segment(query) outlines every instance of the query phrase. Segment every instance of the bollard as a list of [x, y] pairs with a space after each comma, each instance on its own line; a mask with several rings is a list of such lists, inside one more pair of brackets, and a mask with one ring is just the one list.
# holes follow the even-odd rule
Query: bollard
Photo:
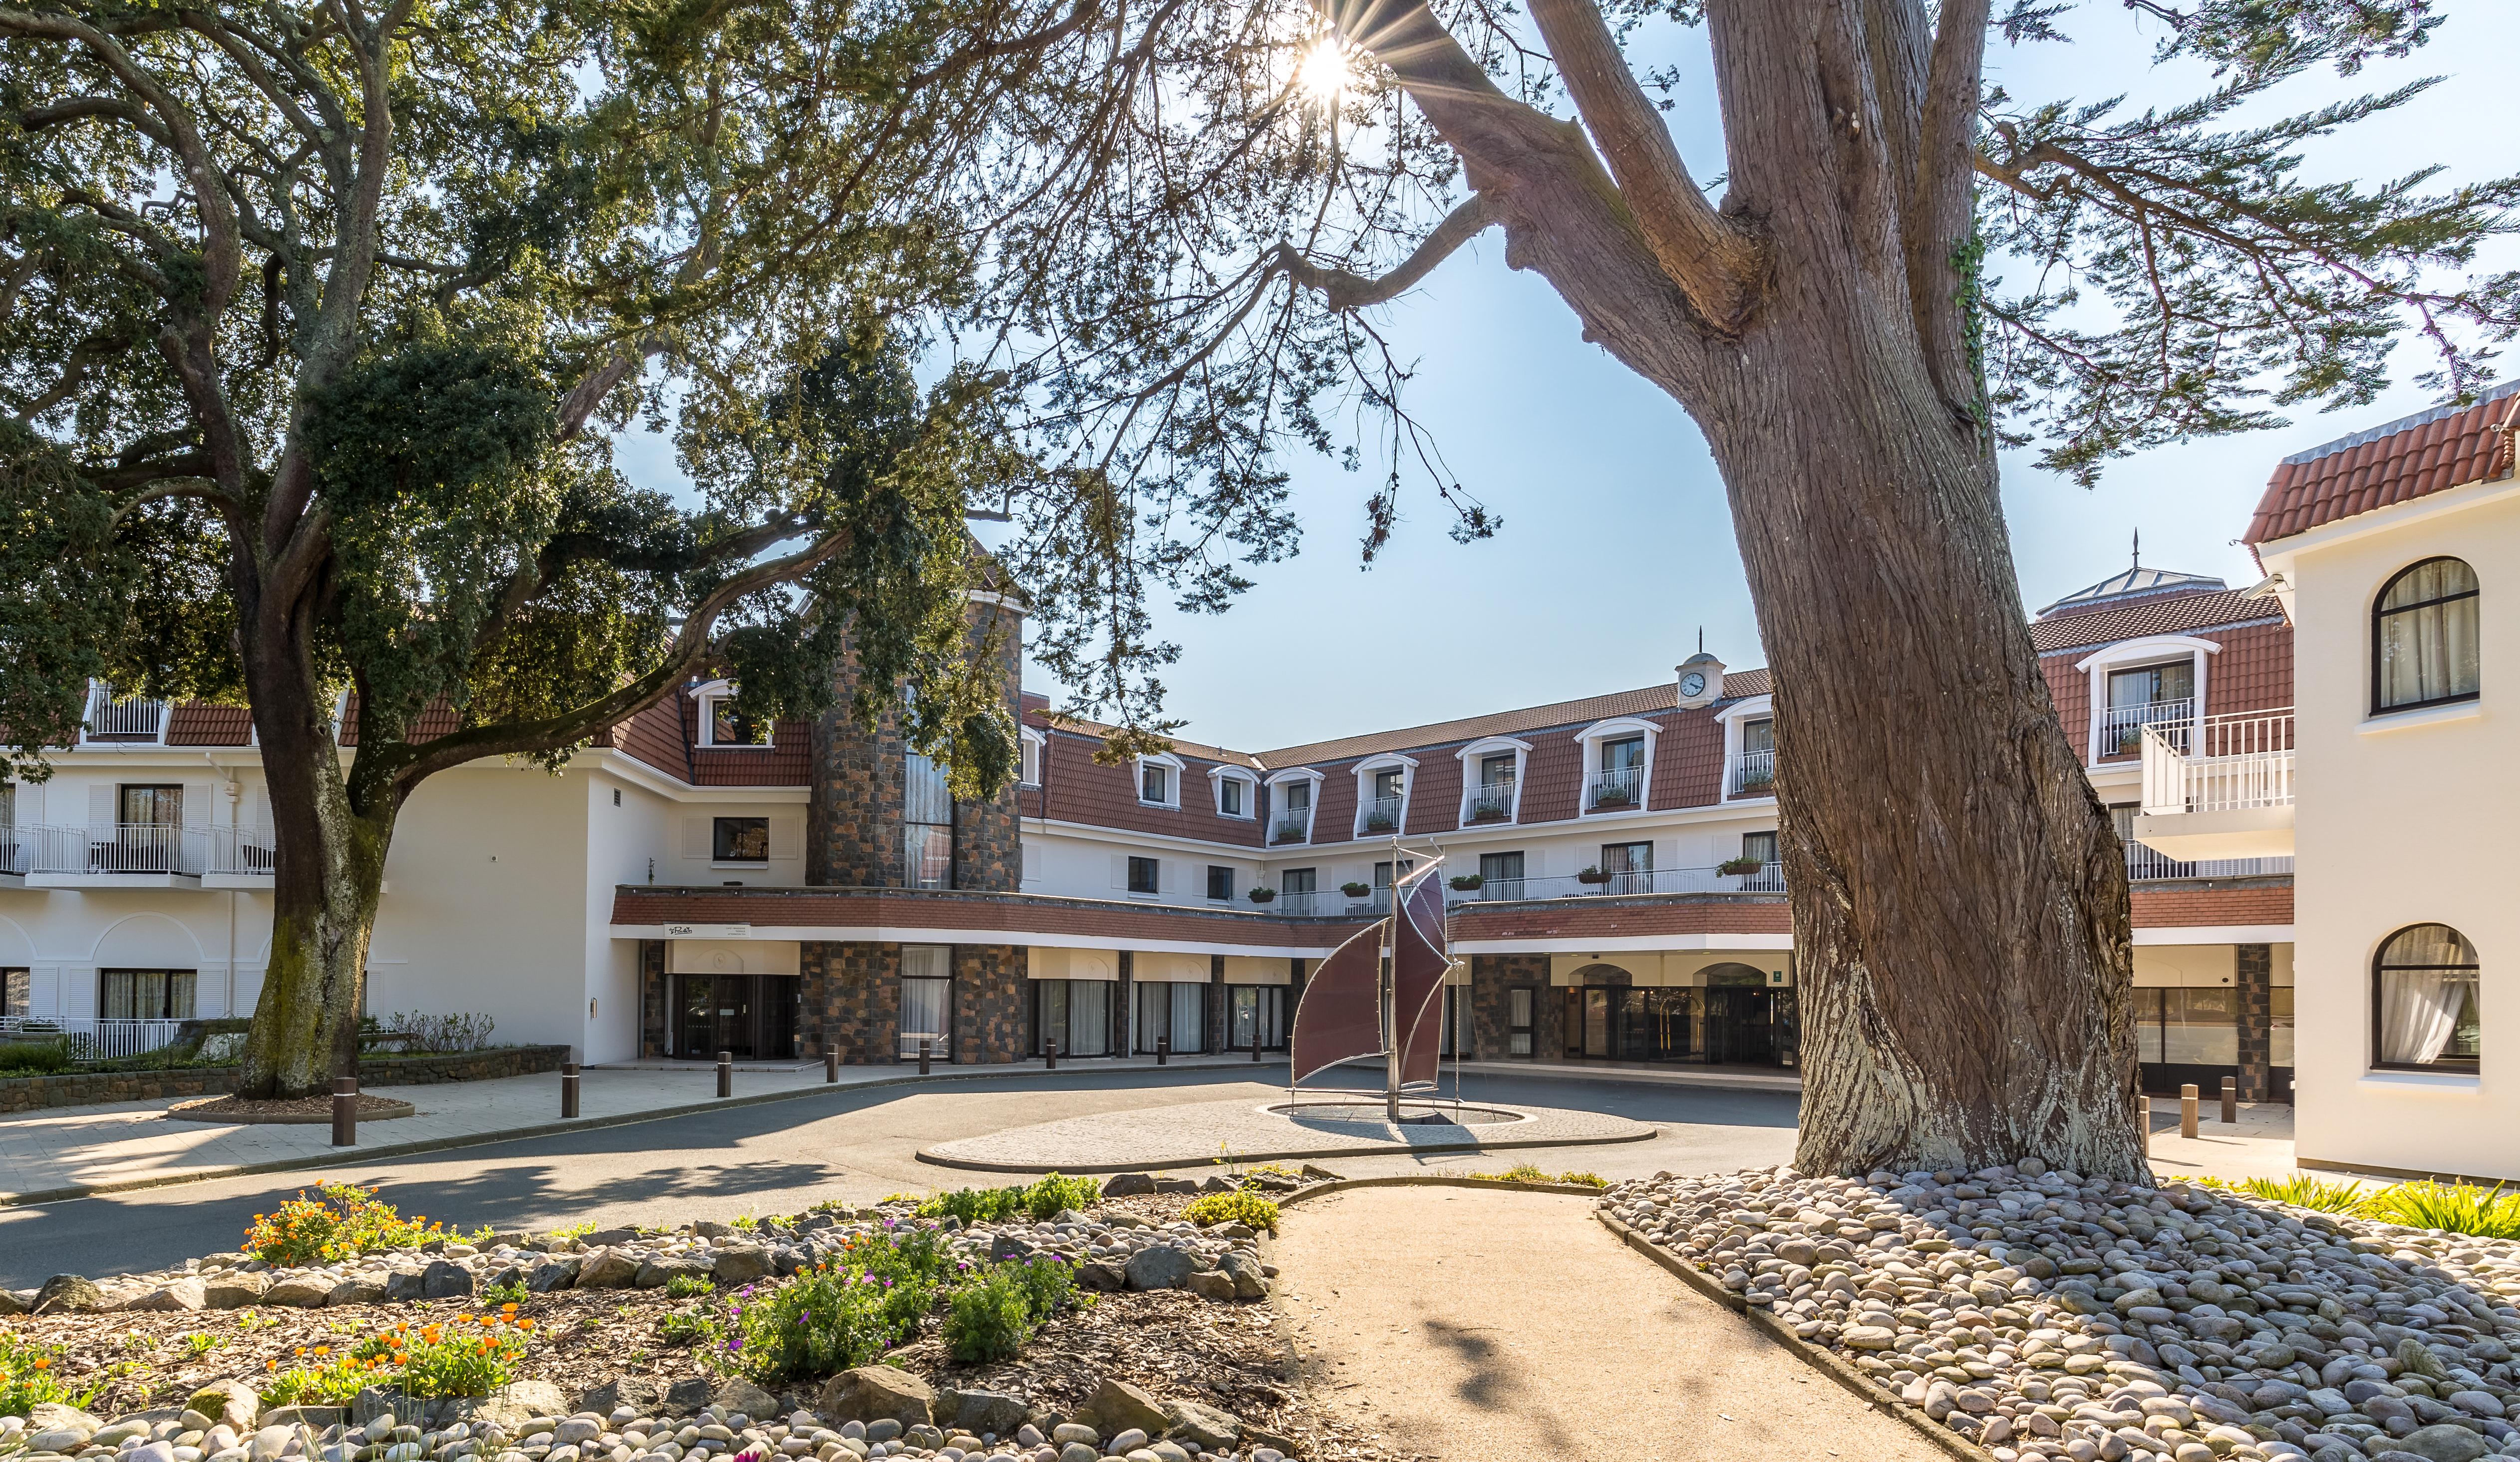
[[1055, 1071], [1057, 1066], [1058, 1054], [1058, 1046], [1056, 1040], [1046, 1040], [1045, 1045], [1046, 1070]]
[[825, 1071], [825, 1080], [827, 1084], [836, 1083], [839, 1075], [839, 1055], [835, 1047], [826, 1052], [824, 1057]]
[[2182, 1083], [2181, 1090], [2181, 1134], [2182, 1138], [2195, 1138], [2198, 1134], [2199, 1090], [2195, 1083]]
[[716, 1074], [717, 1084], [716, 1093], [719, 1098], [732, 1097], [732, 1051], [722, 1050], [717, 1053]]
[[923, 1076], [930, 1074], [932, 1041], [922, 1037], [919, 1047], [919, 1074]]
[[355, 1146], [356, 1142], [356, 1121], [358, 1083], [356, 1076], [336, 1076], [333, 1083], [331, 1144], [338, 1147]]
[[2136, 1120], [2138, 1128], [2142, 1152], [2147, 1156], [2151, 1155], [2151, 1103], [2148, 1095], [2138, 1093], [2134, 1099]]
[[1158, 1066], [1163, 1066], [1167, 1064], [1170, 1050], [1168, 1035], [1157, 1035], [1155, 1053]]
[[2221, 1089], [2222, 1106], [2221, 1119], [2225, 1124], [2235, 1124], [2237, 1100], [2236, 1093], [2236, 1077], [2227, 1075], [2222, 1078]]
[[1259, 1038], [1255, 1034], [1251, 1057], [1253, 1064], [1260, 1064], [1262, 1060], [1262, 1050]]
[[572, 1062], [562, 1064], [561, 1084], [562, 1106], [561, 1116], [564, 1119], [574, 1119], [580, 1116], [581, 1075], [579, 1064]]

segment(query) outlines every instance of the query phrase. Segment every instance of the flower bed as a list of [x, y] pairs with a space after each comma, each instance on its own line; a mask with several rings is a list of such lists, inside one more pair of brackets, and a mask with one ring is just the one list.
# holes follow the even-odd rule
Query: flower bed
[[[242, 1081], [242, 1067], [227, 1066], [138, 1071], [68, 1073], [24, 1077], [0, 1078], [0, 1115], [56, 1108], [132, 1101], [213, 1096], [233, 1092]], [[569, 1058], [566, 1045], [530, 1045], [469, 1052], [399, 1056], [365, 1055], [357, 1068], [362, 1085], [420, 1085], [497, 1078], [553, 1072]]]

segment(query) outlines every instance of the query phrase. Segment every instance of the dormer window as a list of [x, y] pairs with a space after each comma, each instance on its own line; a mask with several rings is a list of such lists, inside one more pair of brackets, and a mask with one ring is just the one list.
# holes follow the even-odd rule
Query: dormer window
[[1178, 808], [1180, 804], [1180, 782], [1182, 766], [1179, 758], [1169, 754], [1142, 755], [1138, 760], [1139, 800], [1142, 805]]
[[2219, 642], [2186, 635], [2156, 635], [2106, 646], [2079, 662], [2075, 668], [2090, 677], [2089, 762], [2095, 766], [2112, 759], [2138, 756], [2147, 734], [2155, 735], [2185, 755], [2203, 722], [2210, 658], [2223, 648]]
[[698, 708], [698, 738], [697, 746], [711, 748], [766, 749], [772, 745], [772, 729], [766, 721], [757, 724], [736, 713], [737, 687], [727, 681], [713, 681], [693, 691]]
[[1739, 700], [1717, 713], [1726, 741], [1720, 796], [1722, 800], [1771, 799], [1775, 796], [1778, 765], [1772, 699], [1765, 695]]
[[1400, 832], [1406, 825], [1414, 758], [1387, 753], [1361, 762], [1356, 767], [1358, 806], [1353, 838], [1385, 838]]
[[1243, 773], [1220, 767], [1211, 770], [1216, 811], [1222, 817], [1246, 820], [1255, 818], [1258, 802], [1258, 785], [1253, 778]]
[[1657, 723], [1639, 717], [1619, 717], [1591, 726], [1577, 735], [1585, 750], [1585, 778], [1579, 811], [1583, 815], [1629, 813], [1645, 808], [1650, 799], [1654, 746], [1661, 728]]
[[1238, 778], [1219, 779], [1219, 809], [1221, 814], [1228, 816], [1242, 816], [1245, 800], [1245, 784]]
[[1045, 741], [1041, 734], [1025, 726], [1019, 732], [1019, 783], [1024, 786], [1039, 787], [1042, 781]]
[[1519, 791], [1523, 769], [1531, 749], [1530, 744], [1510, 738], [1498, 737], [1475, 742], [1454, 754], [1461, 763], [1463, 792], [1458, 819], [1462, 826], [1511, 823], [1517, 819]]
[[1267, 842], [1272, 845], [1304, 843], [1310, 841], [1316, 800], [1316, 784], [1322, 780], [1322, 774], [1307, 768], [1273, 774], [1267, 785], [1272, 806], [1268, 816]]

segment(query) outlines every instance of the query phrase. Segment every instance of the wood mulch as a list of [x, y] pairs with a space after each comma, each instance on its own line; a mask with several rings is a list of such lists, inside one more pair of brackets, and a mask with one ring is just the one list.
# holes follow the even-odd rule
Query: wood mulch
[[[327, 1094], [286, 1099], [247, 1099], [233, 1094], [178, 1104], [168, 1115], [196, 1120], [229, 1119], [265, 1122], [286, 1121], [323, 1122], [331, 1119], [333, 1097]], [[362, 1121], [413, 1115], [411, 1104], [405, 1101], [362, 1092], [354, 1099]]]

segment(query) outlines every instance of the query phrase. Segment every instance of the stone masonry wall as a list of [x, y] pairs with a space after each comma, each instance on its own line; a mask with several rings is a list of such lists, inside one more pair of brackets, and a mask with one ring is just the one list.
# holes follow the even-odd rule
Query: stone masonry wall
[[[1012, 892], [1021, 882], [1020, 821], [1015, 789], [1012, 781], [995, 799], [983, 801], [965, 800], [955, 803], [955, 888], [966, 890]], [[1016, 717], [1020, 705], [1022, 614], [1012, 606], [975, 600], [968, 606], [973, 653], [989, 655], [995, 663], [1011, 725]]]
[[[242, 1081], [242, 1067], [212, 1067], [164, 1071], [73, 1073], [0, 1080], [0, 1114], [107, 1103], [218, 1095], [234, 1091]], [[428, 1085], [468, 1080], [492, 1079], [557, 1071], [570, 1056], [566, 1045], [539, 1045], [408, 1057], [369, 1057], [358, 1063], [361, 1087]]]
[[1472, 1054], [1476, 1060], [1529, 1059], [1509, 1056], [1509, 990], [1518, 985], [1533, 986], [1535, 1052], [1553, 1056], [1558, 1015], [1555, 991], [1549, 986], [1549, 961], [1546, 955], [1473, 955], [1471, 966], [1471, 993]]
[[2267, 1101], [2272, 1097], [2271, 1029], [2272, 948], [2266, 943], [2244, 943], [2236, 946], [2237, 1037], [2238, 1055], [2237, 1088], [2241, 1100], [2253, 1102]]
[[856, 722], [846, 705], [856, 682], [857, 664], [852, 639], [835, 672], [840, 704], [817, 719], [811, 731], [812, 774], [808, 813], [806, 884], [815, 886], [898, 887], [902, 882], [901, 811], [903, 802], [904, 750], [896, 712], [887, 708], [871, 731]]
[[806, 1054], [817, 1057], [835, 1049], [845, 1065], [891, 1064], [898, 1059], [899, 982], [899, 945], [890, 943], [807, 941], [800, 944], [801, 1000], [804, 1029], [801, 1034]]
[[670, 1055], [670, 982], [666, 976], [666, 942], [661, 940], [642, 940], [639, 949], [640, 986], [640, 1055], [645, 1058], [662, 1058]]
[[951, 953], [954, 982], [953, 1044], [955, 1061], [964, 1064], [1000, 1064], [1017, 1061], [1023, 1056], [1027, 1023], [1024, 949], [1009, 945], [956, 945]]

